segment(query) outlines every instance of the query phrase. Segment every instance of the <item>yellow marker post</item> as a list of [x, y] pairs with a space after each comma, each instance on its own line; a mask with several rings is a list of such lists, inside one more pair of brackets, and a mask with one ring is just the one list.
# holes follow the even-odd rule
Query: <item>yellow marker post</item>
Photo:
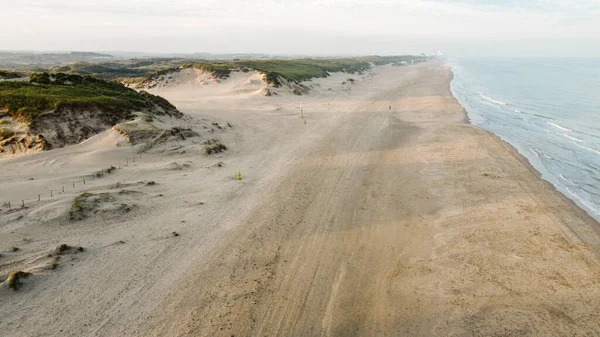
[[237, 174], [237, 179], [240, 180], [242, 180], [242, 176], [240, 172]]

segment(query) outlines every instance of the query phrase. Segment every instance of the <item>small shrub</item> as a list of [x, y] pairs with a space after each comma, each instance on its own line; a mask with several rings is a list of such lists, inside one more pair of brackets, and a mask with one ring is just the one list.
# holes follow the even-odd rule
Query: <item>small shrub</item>
[[178, 237], [179, 235], [180, 234], [174, 231], [170, 234], [174, 237]]
[[113, 173], [111, 172], [113, 171], [117, 168], [113, 166], [110, 166], [110, 167], [106, 169], [106, 172], [109, 174]]

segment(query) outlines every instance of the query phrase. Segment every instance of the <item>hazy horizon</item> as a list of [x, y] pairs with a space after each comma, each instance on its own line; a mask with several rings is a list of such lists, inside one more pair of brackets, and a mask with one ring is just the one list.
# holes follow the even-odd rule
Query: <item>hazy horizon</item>
[[4, 50], [36, 51], [65, 51], [128, 52], [180, 54], [203, 53], [226, 54], [319, 55], [416, 54], [440, 51], [451, 56], [565, 56], [600, 57], [600, 5], [591, 0], [540, 0], [524, 3], [513, 0], [422, 0], [361, 0], [323, 1], [307, 0], [291, 3], [273, 0], [252, 4], [240, 0], [204, 1], [200, 4], [184, 1], [160, 0], [119, 2], [115, 0], [84, 0], [74, 3], [64, 0], [48, 2], [36, 0], [13, 1], [1, 0], [0, 29], [5, 33], [0, 36], [0, 44]]

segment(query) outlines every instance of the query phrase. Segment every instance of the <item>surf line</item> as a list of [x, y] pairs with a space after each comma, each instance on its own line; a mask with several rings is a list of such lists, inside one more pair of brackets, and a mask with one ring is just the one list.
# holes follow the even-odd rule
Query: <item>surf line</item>
[[547, 121], [546, 122], [546, 123], [551, 125], [562, 130], [569, 132], [573, 131], [572, 130], [561, 126], [557, 124]]
[[490, 101], [497, 104], [505, 106], [509, 104], [507, 103], [493, 99], [494, 98], [489, 97], [482, 93], [479, 93], [480, 97], [481, 97]]

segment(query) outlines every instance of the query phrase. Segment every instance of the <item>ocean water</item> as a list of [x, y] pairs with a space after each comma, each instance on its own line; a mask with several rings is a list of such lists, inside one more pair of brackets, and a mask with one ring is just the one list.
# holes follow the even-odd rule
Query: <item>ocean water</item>
[[600, 59], [553, 59], [549, 58], [531, 59], [457, 58], [449, 59], [454, 75], [451, 87], [453, 94], [466, 110], [473, 124], [492, 132], [515, 147], [541, 173], [542, 177], [588, 212], [591, 216], [600, 222]]

